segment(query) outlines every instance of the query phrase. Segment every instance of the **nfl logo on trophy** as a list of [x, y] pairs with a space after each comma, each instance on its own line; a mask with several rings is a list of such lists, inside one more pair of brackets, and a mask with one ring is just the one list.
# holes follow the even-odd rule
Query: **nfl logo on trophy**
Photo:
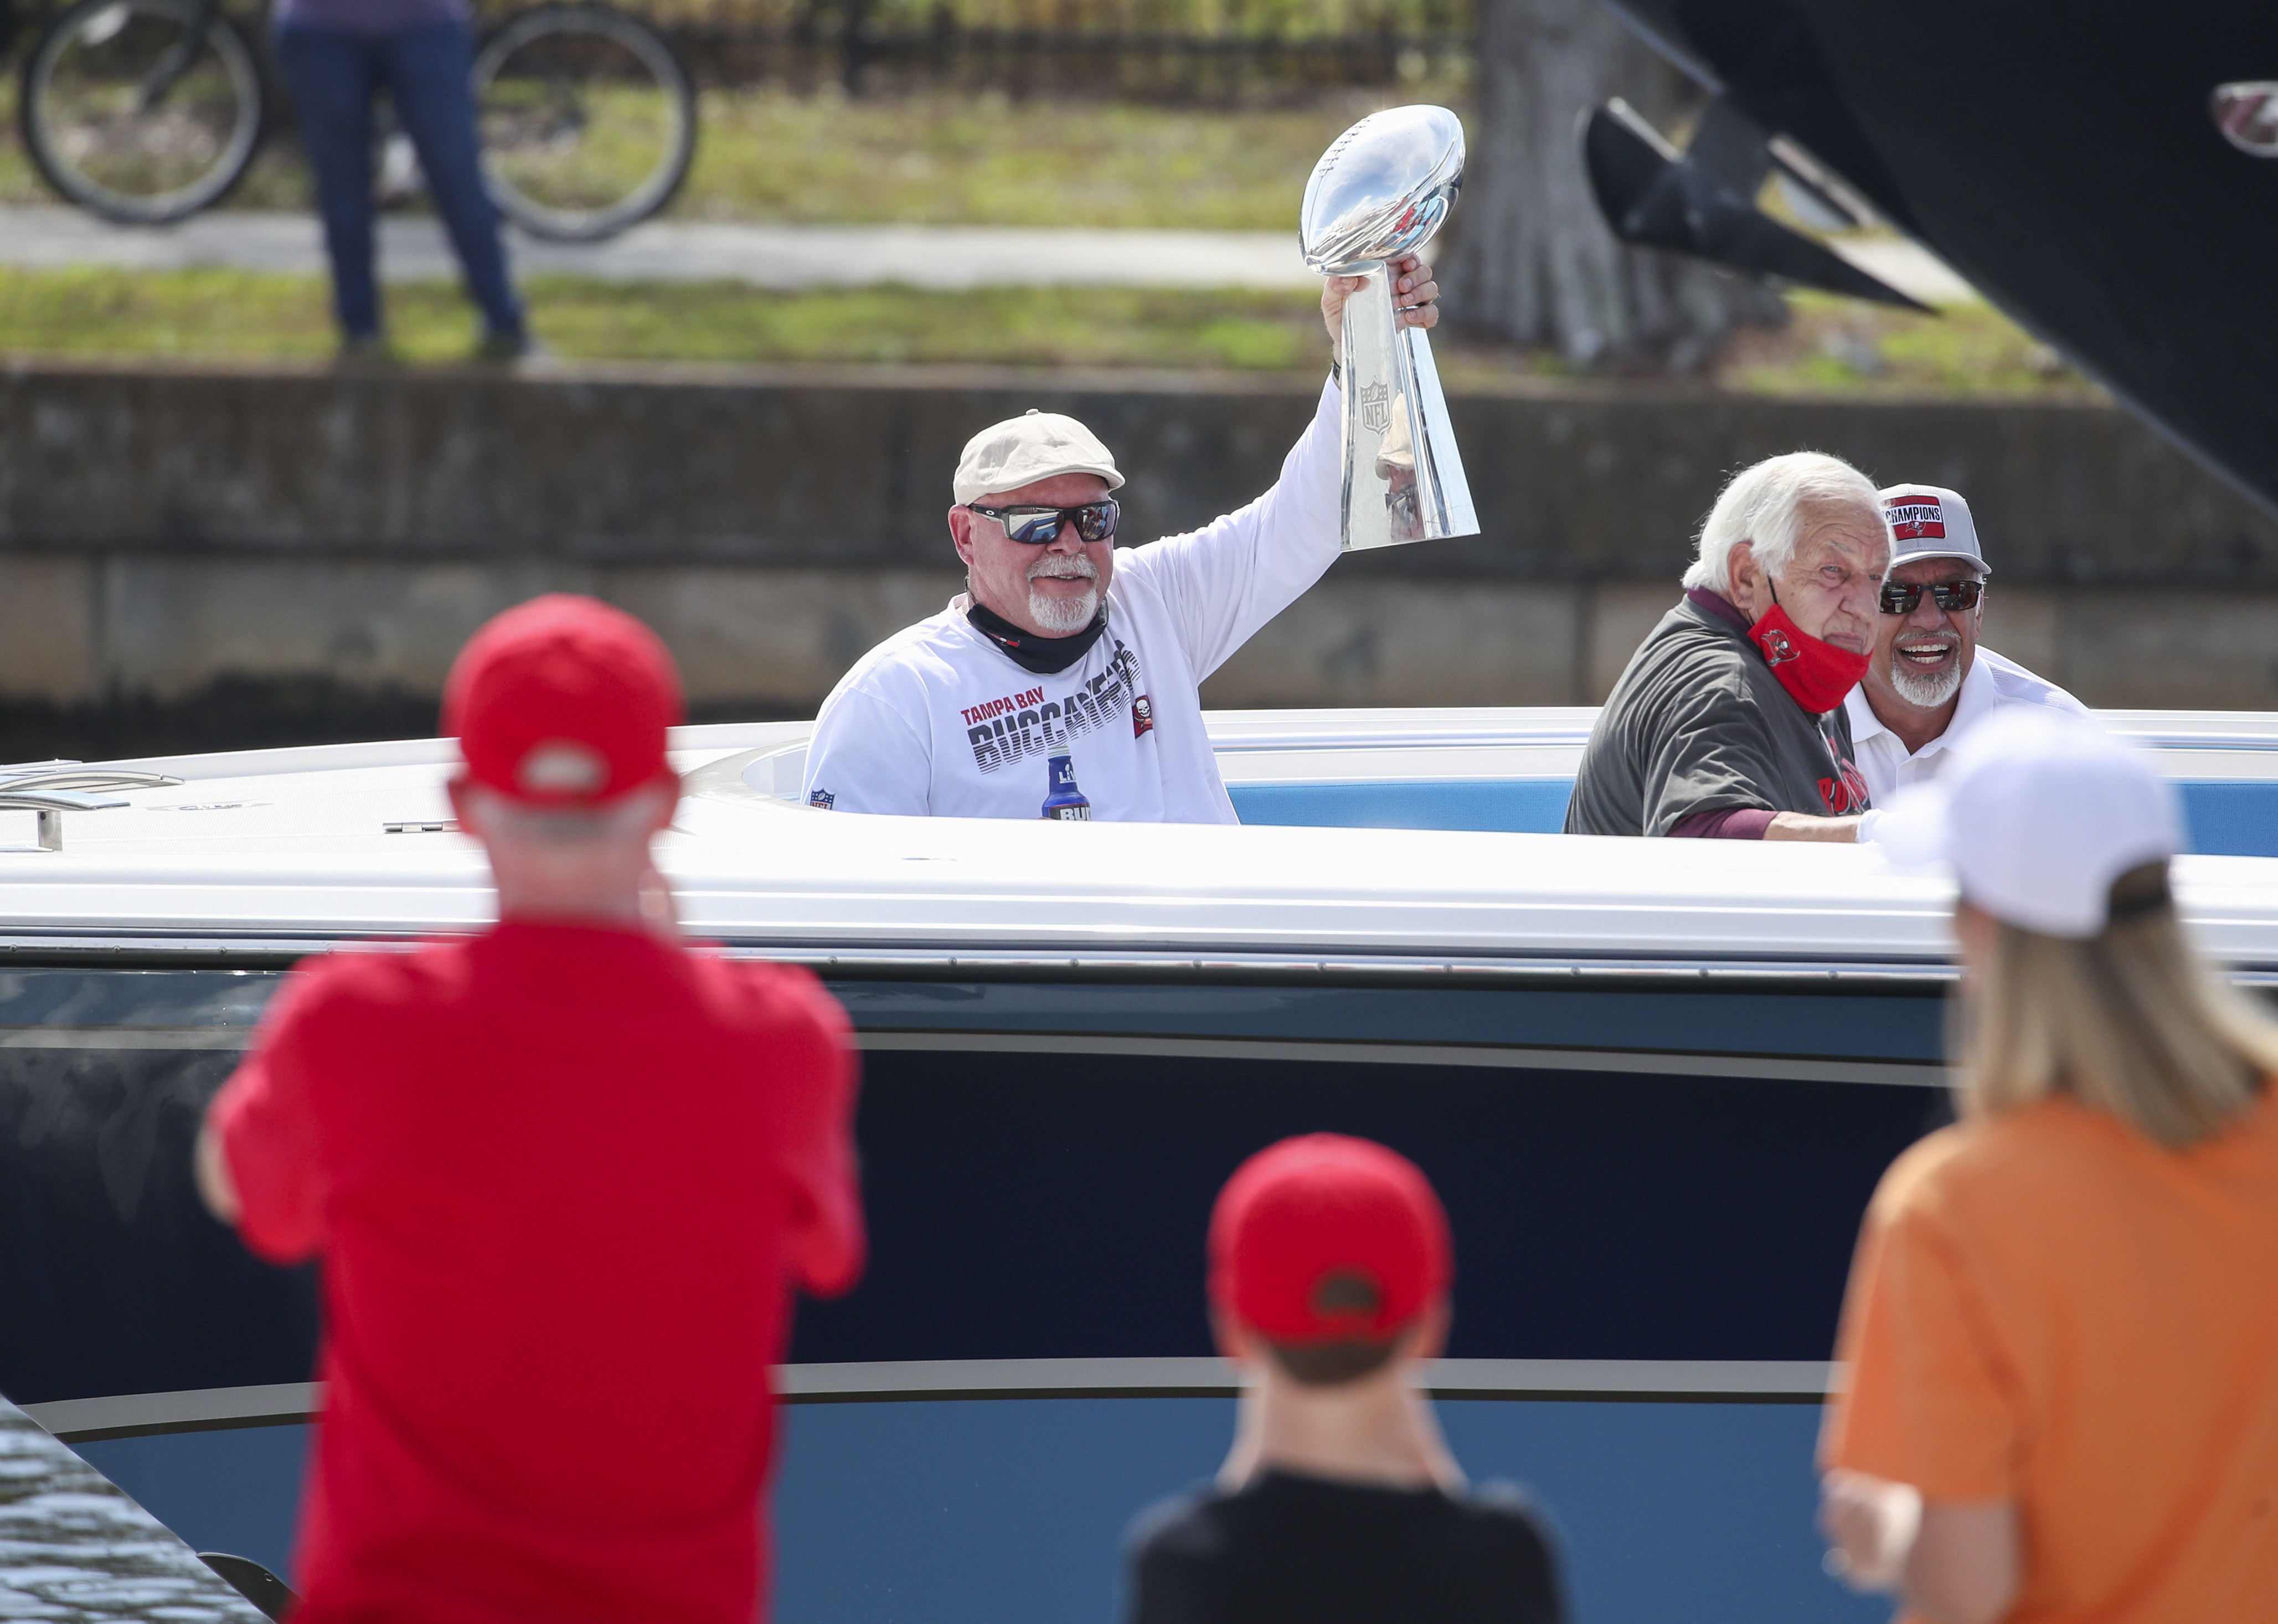
[[1390, 425], [1389, 385], [1380, 382], [1362, 387], [1356, 393], [1363, 423], [1370, 430], [1380, 434], [1383, 433]]

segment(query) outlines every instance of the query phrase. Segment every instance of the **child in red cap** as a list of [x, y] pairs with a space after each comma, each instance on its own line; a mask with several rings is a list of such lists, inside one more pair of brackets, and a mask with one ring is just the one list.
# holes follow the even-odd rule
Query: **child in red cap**
[[1551, 1547], [1523, 1497], [1504, 1485], [1472, 1491], [1446, 1448], [1418, 1383], [1419, 1363], [1438, 1354], [1448, 1327], [1452, 1262], [1446, 1216], [1422, 1171], [1396, 1153], [1365, 1140], [1321, 1133], [1283, 1140], [1245, 1162], [1220, 1193], [1209, 1230], [1209, 1291], [1218, 1345], [1245, 1375], [1235, 1441], [1214, 1486], [1150, 1511], [1135, 1531], [1133, 1624], [1556, 1624], [1564, 1615]]
[[266, 1259], [322, 1260], [325, 1398], [296, 1551], [300, 1624], [643, 1620], [747, 1624], [764, 1614], [763, 1494], [774, 1442], [768, 1369], [785, 1351], [791, 1288], [844, 1290], [860, 1271], [864, 1245], [849, 1132], [855, 1076], [843, 1013], [806, 972], [687, 951], [649, 856], [680, 792], [664, 748], [681, 697], [669, 654], [638, 621], [590, 599], [554, 595], [498, 616], [462, 652], [446, 689], [445, 720], [466, 761], [450, 792], [462, 827], [485, 847], [498, 891], [500, 923], [483, 935], [409, 951], [335, 954], [294, 973], [266, 1017], [252, 1052], [214, 1102], [198, 1147], [200, 1180], [211, 1207]]

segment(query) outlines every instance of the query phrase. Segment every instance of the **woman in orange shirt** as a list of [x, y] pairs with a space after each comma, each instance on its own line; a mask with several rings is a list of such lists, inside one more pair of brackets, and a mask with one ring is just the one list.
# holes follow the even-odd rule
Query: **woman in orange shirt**
[[2167, 885], [2180, 827], [2172, 792], [2140, 759], [2080, 723], [2022, 709], [1990, 717], [1961, 743], [1944, 778], [1889, 812], [1877, 836], [1900, 854], [1942, 855], [1957, 871], [1963, 984], [1954, 1034], [1961, 1122], [1914, 1146], [1886, 1173], [1865, 1217], [1838, 1347], [1847, 1376], [1831, 1405], [1821, 1446], [1829, 1567], [1859, 1588], [1896, 1590], [1914, 1619], [1958, 1624], [2278, 1620], [2278, 1115], [2267, 1079], [2278, 1069], [2278, 1025], [2203, 966], [2182, 928]]

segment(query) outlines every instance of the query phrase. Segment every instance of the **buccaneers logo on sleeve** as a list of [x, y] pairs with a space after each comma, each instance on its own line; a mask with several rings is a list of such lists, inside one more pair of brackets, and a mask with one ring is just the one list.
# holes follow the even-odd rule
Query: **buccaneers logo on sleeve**
[[1154, 725], [1150, 698], [1142, 693], [1135, 698], [1132, 704], [1132, 716], [1135, 739], [1151, 732]]

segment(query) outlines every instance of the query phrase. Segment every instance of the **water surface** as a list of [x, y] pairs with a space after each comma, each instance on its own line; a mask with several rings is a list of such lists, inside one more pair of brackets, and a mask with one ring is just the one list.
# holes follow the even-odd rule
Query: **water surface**
[[164, 1620], [180, 1624], [263, 1624], [262, 1615], [242, 1601], [163, 1525], [4, 1399], [0, 1400], [0, 1620], [34, 1620], [89, 1624], [112, 1620]]

